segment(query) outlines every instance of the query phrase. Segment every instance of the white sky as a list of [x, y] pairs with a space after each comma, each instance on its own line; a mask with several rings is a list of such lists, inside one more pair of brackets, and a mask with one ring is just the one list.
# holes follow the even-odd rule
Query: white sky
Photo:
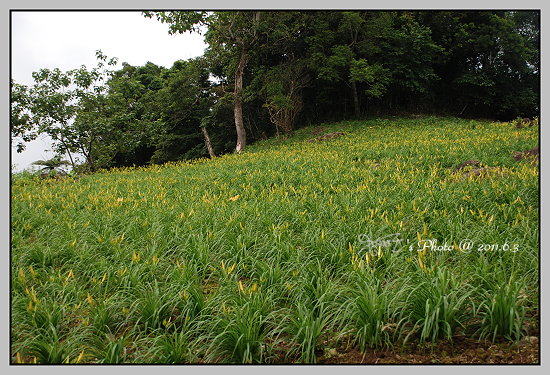
[[[12, 49], [11, 53], [12, 77], [18, 84], [33, 85], [32, 73], [43, 68], [69, 70], [85, 65], [90, 69], [96, 65], [95, 51], [99, 49], [110, 58], [117, 57], [120, 65], [124, 61], [135, 66], [143, 65], [149, 61], [168, 68], [177, 60], [190, 58], [202, 55], [206, 46], [201, 35], [188, 33], [175, 35], [168, 35], [168, 25], [143, 17], [139, 11], [101, 11], [61, 12], [46, 11], [42, 12], [12, 12]], [[25, 151], [18, 154], [12, 146], [12, 163], [16, 172], [29, 167], [33, 161], [52, 157], [51, 147], [47, 137], [28, 143]]]

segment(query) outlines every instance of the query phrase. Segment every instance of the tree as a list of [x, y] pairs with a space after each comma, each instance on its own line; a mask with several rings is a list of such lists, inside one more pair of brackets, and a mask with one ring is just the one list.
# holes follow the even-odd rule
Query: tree
[[[377, 76], [376, 74], [370, 74], [365, 78], [365, 74], [361, 74], [361, 70], [366, 70], [366, 60], [361, 60], [365, 62], [360, 66], [357, 65], [357, 60], [354, 58], [357, 54], [358, 45], [362, 36], [363, 38], [365, 20], [358, 12], [344, 12], [338, 30], [342, 34], [344, 34], [349, 42], [347, 46], [349, 49], [341, 49], [344, 54], [351, 57], [351, 62], [347, 59], [346, 64], [349, 68], [350, 73], [349, 78], [351, 85], [354, 107], [355, 117], [359, 118], [361, 112], [359, 98], [357, 90], [357, 82], [365, 81], [372, 85]], [[382, 86], [375, 92], [382, 94]], [[378, 71], [382, 71], [382, 67], [378, 65]]]
[[295, 121], [303, 106], [301, 94], [301, 90], [307, 86], [309, 79], [305, 72], [305, 65], [304, 61], [298, 60], [291, 56], [288, 60], [270, 69], [264, 76], [264, 87], [266, 98], [266, 102], [264, 105], [268, 110], [271, 122], [276, 126], [277, 132], [279, 128], [286, 133], [291, 133], [294, 127]]
[[74, 71], [64, 72], [58, 69], [42, 69], [38, 72], [34, 72], [33, 76], [35, 83], [26, 93], [29, 94], [20, 102], [25, 102], [28, 115], [25, 120], [28, 121], [23, 128], [27, 139], [33, 139], [40, 134], [47, 134], [54, 141], [53, 146], [55, 151], [60, 154], [67, 154], [73, 167], [76, 165], [72, 155], [75, 151], [73, 140], [73, 134], [70, 130], [71, 123], [74, 118], [76, 111], [76, 107], [74, 103], [74, 91], [70, 88], [73, 80]]
[[251, 104], [256, 100], [267, 110], [270, 122], [275, 126], [277, 134], [281, 131], [288, 133], [292, 132], [303, 107], [303, 89], [309, 86], [311, 79], [309, 64], [304, 44], [303, 32], [308, 15], [301, 12], [267, 12], [262, 15], [262, 31], [255, 49], [254, 58], [251, 62], [251, 74], [252, 78], [249, 83], [246, 97]]
[[224, 55], [230, 57], [226, 72], [229, 76], [232, 71], [234, 75], [233, 86], [234, 116], [237, 139], [235, 150], [238, 154], [246, 147], [246, 132], [243, 117], [243, 82], [245, 69], [249, 58], [249, 54], [258, 40], [261, 12], [240, 11], [236, 12], [144, 12], [144, 16], [151, 18], [156, 15], [157, 20], [170, 25], [169, 31], [171, 34], [191, 31], [200, 32], [200, 27], [208, 27], [205, 38], [209, 44], [210, 54]]
[[202, 120], [209, 115], [212, 102], [208, 72], [204, 59], [199, 58], [186, 61], [181, 60], [174, 63], [173, 67], [164, 74], [164, 86], [156, 92], [155, 97], [157, 104], [162, 104], [160, 110], [160, 120], [152, 141], [156, 149], [151, 161], [156, 163], [165, 161], [196, 158], [204, 155], [204, 146], [203, 139], [207, 146], [210, 141], [206, 127], [209, 126]]
[[539, 65], [539, 12], [533, 11], [441, 11], [420, 13], [419, 20], [432, 31], [433, 40], [444, 49], [444, 53], [433, 63], [436, 74], [442, 78], [433, 92], [438, 100], [437, 106], [447, 108], [457, 115], [485, 116], [509, 119], [517, 117], [534, 116], [538, 113], [538, 98], [540, 76]]
[[162, 110], [167, 103], [159, 101], [158, 94], [165, 85], [164, 76], [168, 70], [148, 62], [143, 66], [134, 67], [126, 63], [122, 63], [122, 68], [114, 72], [107, 83], [108, 91], [103, 107], [96, 122], [105, 124], [110, 129], [110, 133], [103, 136], [102, 148], [108, 146], [106, 161], [109, 166], [121, 166], [144, 165], [150, 162], [155, 150], [155, 137], [162, 132], [164, 125], [162, 118]]
[[25, 148], [24, 142], [29, 142], [37, 138], [37, 134], [33, 130], [31, 125], [29, 109], [29, 98], [28, 87], [24, 85], [18, 84], [11, 80], [11, 95], [10, 102], [11, 100], [10, 117], [10, 129], [12, 137], [19, 139], [16, 147], [17, 152], [22, 152]]
[[[83, 110], [95, 111], [97, 104], [91, 105], [100, 101], [105, 91], [104, 81], [110, 73], [104, 66], [105, 61], [109, 66], [116, 65], [116, 59], [110, 59], [107, 63], [107, 57], [97, 50], [98, 66], [89, 71], [85, 66], [64, 72], [59, 69], [43, 69], [33, 73], [35, 84], [29, 88], [16, 84], [12, 84], [12, 108], [11, 112], [12, 128], [12, 136], [17, 136], [26, 141], [34, 139], [41, 134], [46, 134], [52, 139], [54, 151], [60, 155], [68, 155], [72, 168], [76, 166], [74, 154], [81, 151], [89, 164], [94, 165], [91, 151], [94, 144], [101, 140], [93, 136], [99, 132], [109, 132], [104, 129], [98, 129], [98, 123], [90, 121], [81, 121]], [[24, 147], [18, 146], [18, 152], [22, 151]]]
[[57, 172], [61, 167], [71, 164], [66, 160], [62, 160], [60, 156], [59, 155], [47, 160], [38, 160], [32, 163], [32, 165], [37, 165], [42, 167], [41, 170], [43, 175], [50, 174], [53, 172]]

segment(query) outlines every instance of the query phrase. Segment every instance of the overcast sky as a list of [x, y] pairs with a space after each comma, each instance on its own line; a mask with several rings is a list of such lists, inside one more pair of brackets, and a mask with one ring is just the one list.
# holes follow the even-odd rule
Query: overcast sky
[[[62, 12], [45, 11], [41, 12], [12, 12], [12, 48], [11, 53], [12, 77], [17, 83], [29, 85], [33, 84], [32, 73], [42, 68], [69, 70], [85, 65], [90, 69], [96, 65], [95, 51], [100, 49], [108, 57], [118, 57], [119, 65], [124, 61], [132, 65], [142, 65], [149, 61], [168, 68], [177, 60], [190, 58], [202, 55], [206, 46], [203, 41], [203, 37], [197, 34], [168, 35], [168, 26], [153, 19], [144, 18], [140, 12], [130, 11], [118, 12]], [[12, 163], [17, 171], [28, 168], [33, 161], [52, 157], [51, 146], [47, 138], [43, 137], [27, 144], [26, 150], [18, 154], [12, 146]]]

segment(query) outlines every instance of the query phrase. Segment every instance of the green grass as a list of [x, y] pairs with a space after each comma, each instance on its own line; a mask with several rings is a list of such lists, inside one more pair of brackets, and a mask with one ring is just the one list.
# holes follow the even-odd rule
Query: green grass
[[[433, 117], [413, 119], [395, 118], [323, 124], [327, 132], [344, 131], [347, 135], [330, 141], [308, 143], [312, 128], [299, 129], [292, 137], [267, 140], [248, 147], [244, 154], [144, 168], [114, 170], [62, 181], [41, 180], [26, 176], [14, 179], [12, 187], [12, 361], [47, 363], [228, 363], [316, 362], [326, 349], [356, 347], [362, 351], [411, 342], [450, 340], [459, 332], [481, 340], [520, 340], [538, 310], [539, 166], [513, 160], [512, 152], [531, 149], [538, 144], [537, 128], [516, 129], [512, 124]], [[483, 178], [463, 178], [452, 169], [470, 158], [504, 170], [504, 174]], [[474, 244], [472, 251], [417, 251], [418, 240], [434, 239], [452, 246], [470, 238]], [[363, 234], [373, 239], [396, 234], [403, 240], [392, 247], [366, 248]], [[518, 251], [501, 251], [503, 244]], [[486, 252], [478, 249], [488, 243]]]

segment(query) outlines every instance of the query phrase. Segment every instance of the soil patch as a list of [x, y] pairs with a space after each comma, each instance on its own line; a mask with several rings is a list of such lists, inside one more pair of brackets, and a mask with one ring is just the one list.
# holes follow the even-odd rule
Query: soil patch
[[517, 344], [480, 342], [466, 337], [455, 337], [452, 343], [448, 342], [442, 342], [435, 345], [427, 345], [423, 347], [415, 346], [408, 347], [403, 350], [397, 349], [373, 350], [363, 354], [358, 349], [332, 351], [319, 359], [319, 363], [334, 364], [536, 364], [540, 364], [539, 342], [538, 337], [530, 337]]

